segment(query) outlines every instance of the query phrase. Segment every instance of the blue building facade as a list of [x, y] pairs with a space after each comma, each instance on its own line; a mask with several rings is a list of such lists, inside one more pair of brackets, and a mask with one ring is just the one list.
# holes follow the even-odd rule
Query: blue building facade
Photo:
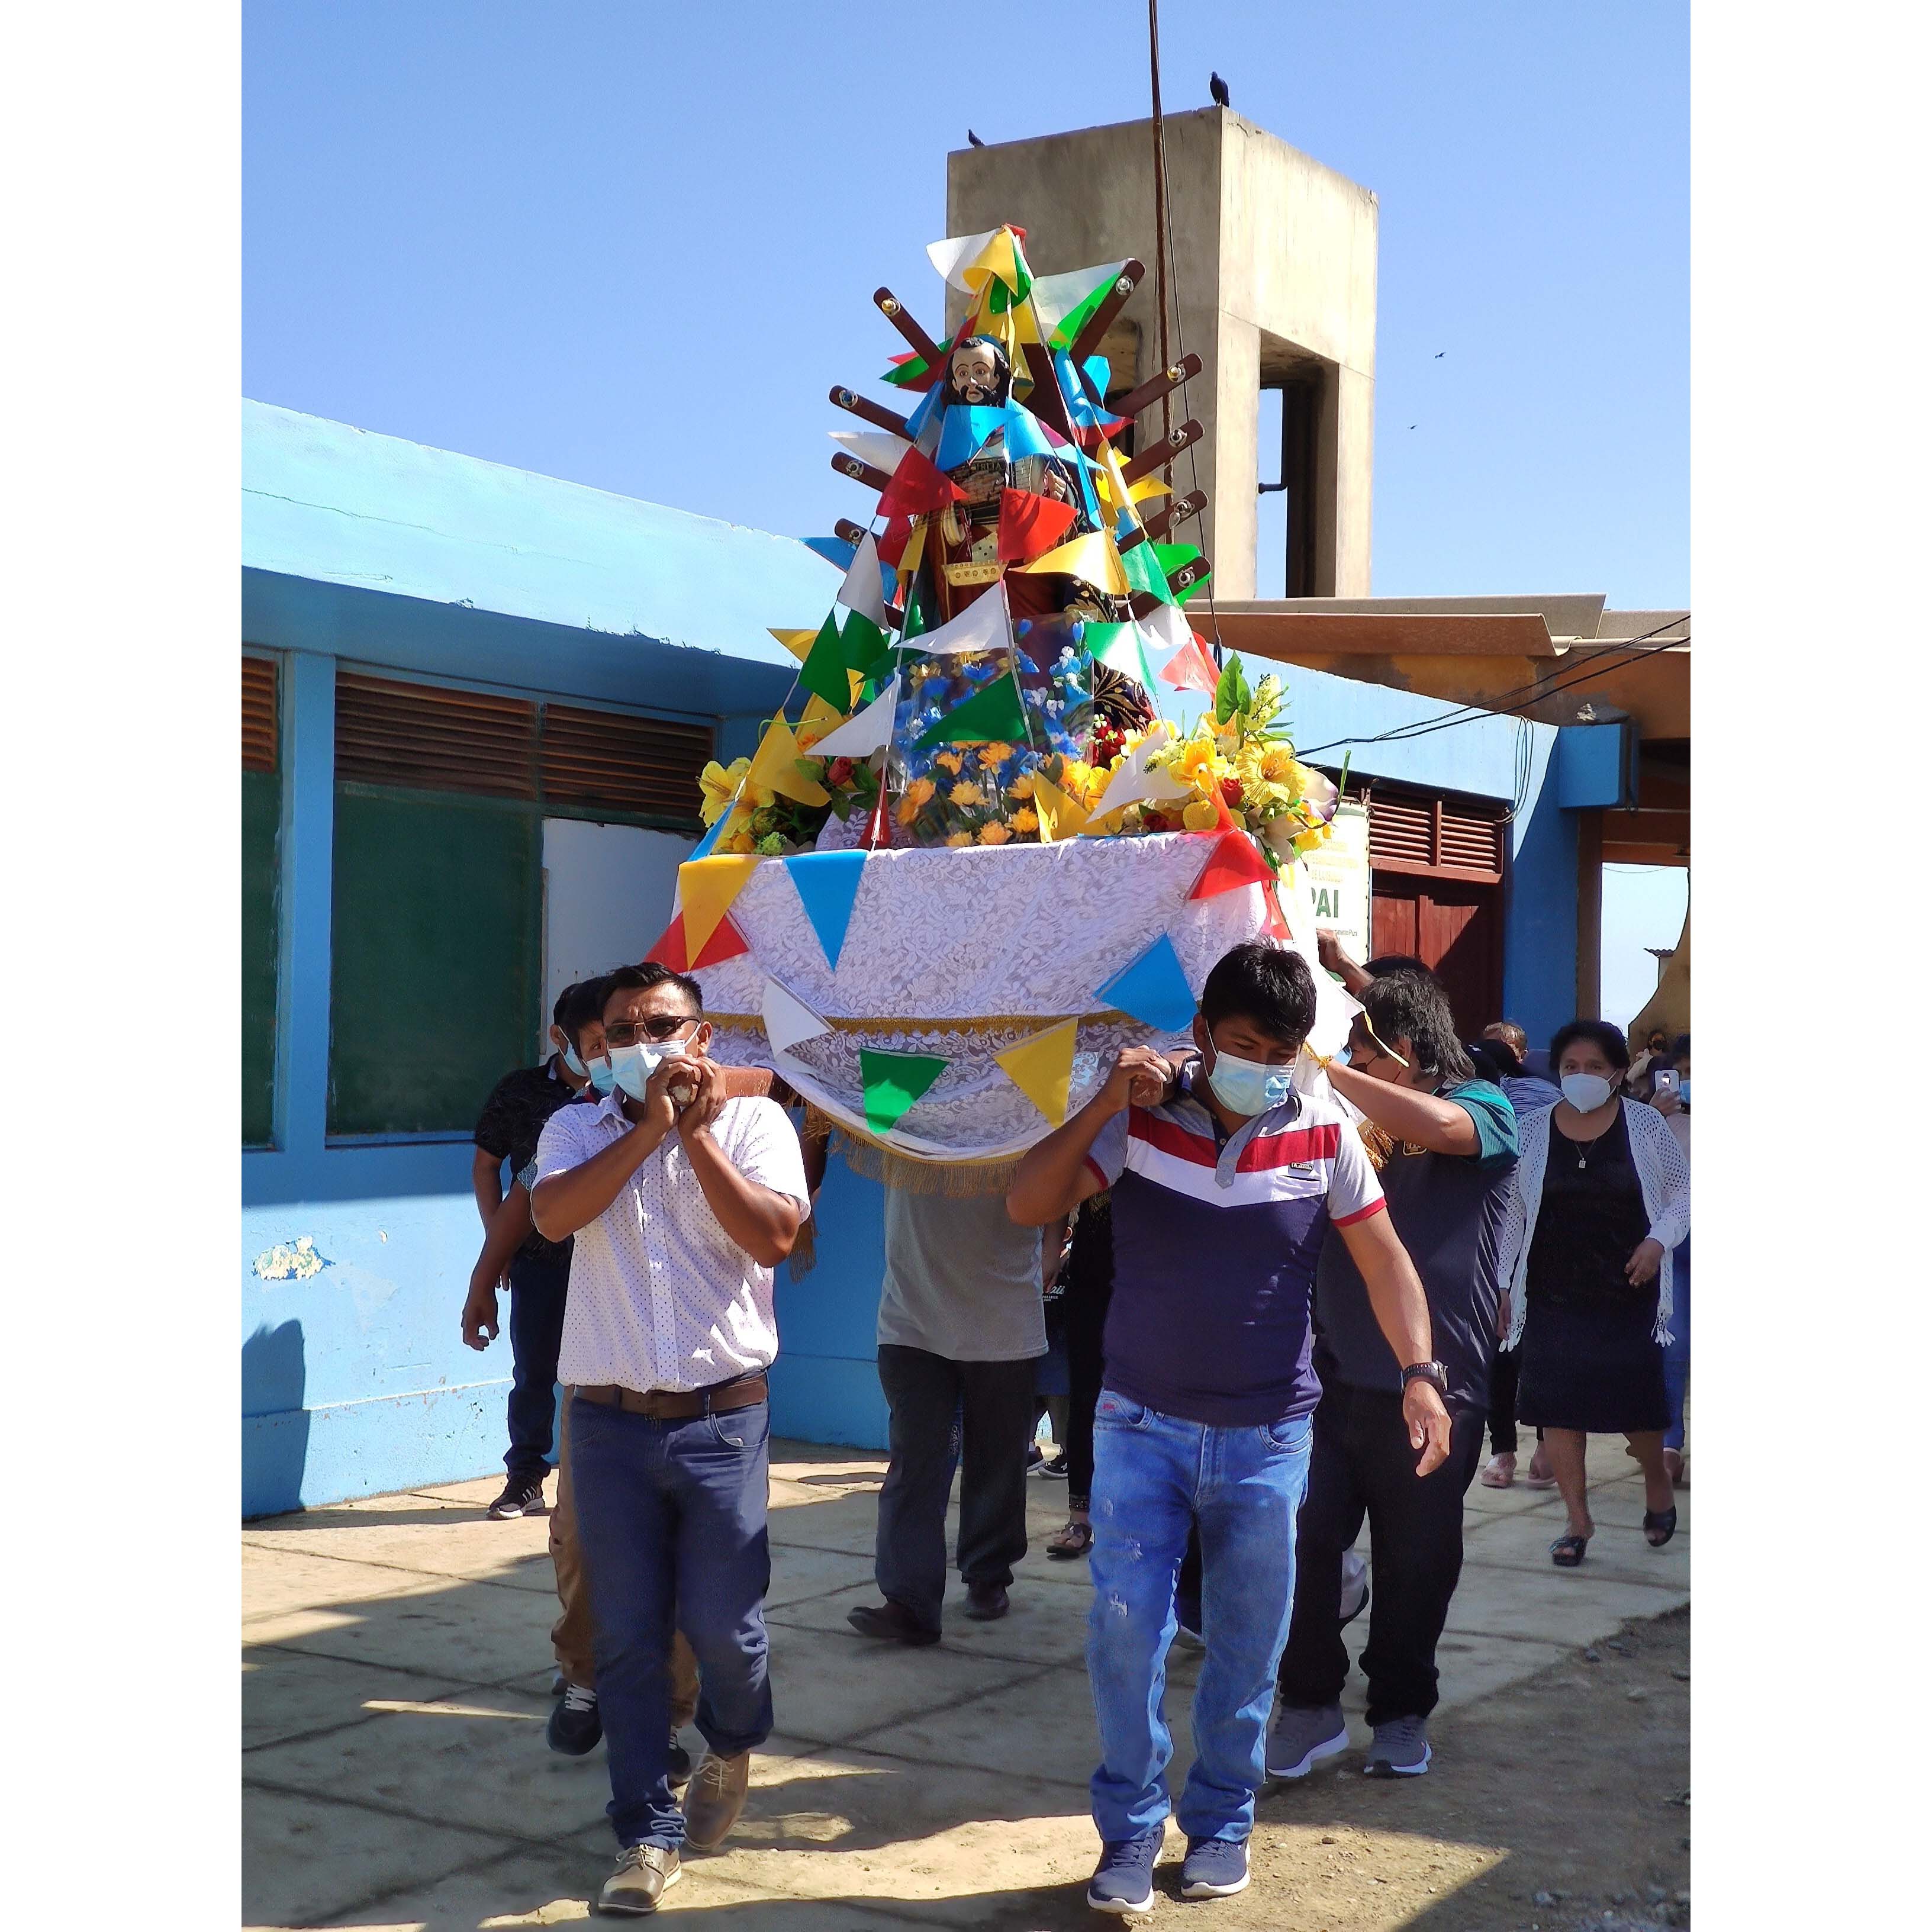
[[[837, 572], [806, 544], [250, 403], [244, 412], [244, 1135], [242, 1230], [243, 1505], [248, 1516], [488, 1473], [500, 1465], [509, 1371], [507, 1336], [479, 1355], [460, 1343], [457, 1318], [481, 1238], [470, 1176], [478, 1082], [536, 1056], [550, 1000], [566, 980], [641, 954], [667, 920], [675, 866], [694, 842], [696, 765], [746, 752], [791, 687], [795, 662], [765, 627], [815, 623], [837, 586]], [[1577, 810], [1617, 796], [1619, 734], [1492, 718], [1357, 754], [1354, 771], [1418, 789], [1512, 805], [1504, 889], [1504, 1006], [1536, 1036], [1568, 1018], [1576, 978]], [[820, 1203], [817, 1266], [778, 1290], [783, 1352], [772, 1378], [775, 1428], [820, 1442], [882, 1447], [886, 1415], [874, 1368], [873, 1325], [882, 1267], [879, 1190], [835, 1160]], [[1434, 701], [1313, 672], [1289, 674], [1297, 739], [1310, 744], [1378, 733], [1436, 715]]]

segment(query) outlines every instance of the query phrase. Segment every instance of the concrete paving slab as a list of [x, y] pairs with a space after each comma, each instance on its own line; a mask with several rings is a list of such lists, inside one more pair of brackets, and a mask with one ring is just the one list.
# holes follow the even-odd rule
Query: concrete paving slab
[[[976, 1622], [964, 1615], [968, 1597], [963, 1585], [954, 1577], [944, 1606], [942, 1648], [1026, 1665], [1079, 1662], [1084, 1657], [1087, 1595], [1064, 1590], [1040, 1588], [1017, 1576], [1010, 1594], [1012, 1608], [1008, 1617], [992, 1623]], [[767, 1622], [773, 1626], [850, 1634], [846, 1613], [857, 1604], [877, 1604], [880, 1597], [868, 1565], [852, 1588], [830, 1595], [767, 1608]]]
[[[405, 1493], [412, 1497], [442, 1501], [484, 1510], [502, 1490], [505, 1478], [500, 1471], [491, 1475], [447, 1484], [429, 1485]], [[554, 1470], [546, 1482], [546, 1496], [550, 1502], [555, 1501], [556, 1480]]]
[[[1605, 1509], [1592, 1502], [1597, 1526], [1582, 1566], [1594, 1576], [1610, 1581], [1689, 1592], [1690, 1574], [1690, 1540], [1681, 1532], [1662, 1549], [1652, 1549], [1635, 1523], [1618, 1524]], [[1560, 1504], [1552, 1510], [1537, 1510], [1469, 1527], [1465, 1534], [1465, 1565], [1502, 1566], [1540, 1572], [1556, 1571], [1548, 1552], [1550, 1540], [1565, 1532], [1567, 1517]], [[1636, 1521], [1641, 1521], [1641, 1490]]]
[[410, 1698], [432, 1700], [448, 1696], [464, 1688], [446, 1677], [428, 1678], [266, 1646], [256, 1646], [248, 1652], [242, 1663], [242, 1733], [244, 1751], [325, 1730], [368, 1720], [374, 1714], [366, 1708], [368, 1701]]
[[864, 1638], [848, 1630], [818, 1630], [790, 1625], [772, 1646], [771, 1676], [777, 1724], [782, 1732], [820, 1745], [849, 1744], [854, 1738], [920, 1714], [970, 1702], [1016, 1682], [1040, 1667], [968, 1654], [943, 1645], [914, 1650]]
[[745, 1814], [721, 1853], [693, 1861], [693, 1874], [718, 1872], [770, 1893], [881, 1903], [888, 1910], [914, 1912], [922, 1922], [974, 1924], [982, 1914], [982, 1894], [1040, 1885], [1070, 1884], [1088, 1875], [1093, 1856], [1084, 1792], [1010, 1774], [920, 1763], [853, 1750], [822, 1751], [775, 1738], [784, 1754], [754, 1756], [752, 1791]]
[[264, 1618], [292, 1612], [310, 1612], [415, 1593], [430, 1592], [444, 1586], [433, 1576], [380, 1565], [244, 1542], [242, 1555], [242, 1614], [244, 1626]]
[[[265, 1643], [356, 1662], [380, 1664], [466, 1683], [503, 1683], [527, 1675], [551, 1658], [548, 1632], [555, 1616], [554, 1598], [488, 1582], [421, 1585], [393, 1570], [390, 1595], [312, 1610], [292, 1608], [252, 1619], [243, 1626], [244, 1642]], [[329, 1559], [294, 1557], [284, 1560], [337, 1568]]]
[[833, 1592], [858, 1592], [876, 1600], [871, 1557], [842, 1552], [827, 1552], [808, 1546], [789, 1546], [773, 1542], [771, 1546], [772, 1582], [766, 1598], [767, 1611]]
[[430, 1825], [368, 1808], [340, 1804], [310, 1792], [286, 1792], [244, 1785], [242, 1898], [244, 1925], [250, 1928], [310, 1927], [388, 1890], [430, 1883], [501, 1855], [501, 1840], [481, 1832]]
[[244, 1548], [344, 1557], [439, 1575], [491, 1579], [544, 1592], [554, 1591], [554, 1579], [548, 1556], [548, 1517], [497, 1522], [460, 1506], [423, 1501], [371, 1520], [374, 1513], [325, 1511], [274, 1520], [282, 1526], [268, 1532], [252, 1523], [244, 1534]]
[[572, 1760], [550, 1752], [544, 1742], [550, 1700], [499, 1689], [471, 1690], [441, 1701], [389, 1696], [370, 1722], [317, 1737], [266, 1747], [247, 1759], [246, 1777], [278, 1787], [310, 1791], [342, 1800], [380, 1804], [420, 1819], [463, 1828], [486, 1822], [502, 1839], [545, 1840], [586, 1828], [602, 1820], [610, 1795], [603, 1755]]
[[[832, 1499], [812, 1504], [775, 1509], [768, 1512], [768, 1532], [772, 1544], [811, 1547], [872, 1558], [876, 1545], [877, 1494], [867, 1492], [835, 1495]], [[953, 1530], [949, 1523], [949, 1550]]]
[[1689, 1600], [1686, 1590], [1622, 1582], [1590, 1574], [1588, 1563], [1578, 1571], [1499, 1567], [1466, 1562], [1456, 1593], [1449, 1608], [1447, 1629], [1459, 1635], [1508, 1636], [1569, 1648], [1588, 1645], [1616, 1630], [1624, 1618], [1658, 1616]]

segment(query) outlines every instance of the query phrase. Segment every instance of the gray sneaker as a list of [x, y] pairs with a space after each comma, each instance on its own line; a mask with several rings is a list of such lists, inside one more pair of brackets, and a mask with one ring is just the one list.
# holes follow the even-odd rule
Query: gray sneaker
[[1306, 1776], [1317, 1762], [1346, 1750], [1348, 1742], [1346, 1722], [1338, 1704], [1310, 1708], [1283, 1705], [1279, 1708], [1268, 1738], [1265, 1762], [1267, 1773], [1272, 1777], [1294, 1780]]
[[1421, 1717], [1408, 1717], [1389, 1721], [1376, 1726], [1363, 1774], [1373, 1778], [1415, 1777], [1426, 1773], [1432, 1754], [1426, 1738], [1426, 1718]]
[[598, 1912], [614, 1915], [641, 1916], [656, 1912], [663, 1892], [681, 1878], [680, 1857], [676, 1849], [641, 1844], [626, 1848], [618, 1856], [615, 1870], [603, 1886], [598, 1900]]

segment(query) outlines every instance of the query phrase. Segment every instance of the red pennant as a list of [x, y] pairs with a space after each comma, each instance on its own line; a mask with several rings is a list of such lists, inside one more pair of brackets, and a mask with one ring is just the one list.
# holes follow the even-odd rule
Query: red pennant
[[1076, 518], [1073, 505], [1034, 493], [1008, 488], [1002, 490], [998, 527], [998, 556], [1004, 562], [1029, 562], [1057, 548]]
[[645, 956], [645, 962], [661, 963], [677, 973], [691, 973], [708, 968], [750, 951], [748, 945], [728, 916], [722, 918], [696, 962], [688, 961], [682, 915], [680, 913]]
[[1211, 694], [1217, 689], [1220, 675], [1200, 636], [1190, 631], [1188, 642], [1177, 650], [1157, 674], [1159, 679], [1178, 689], [1196, 689]]
[[911, 534], [914, 521], [909, 514], [893, 517], [878, 540], [878, 551], [881, 561], [889, 567], [897, 569]]
[[886, 760], [882, 758], [880, 761], [879, 788], [878, 795], [860, 843], [861, 849], [869, 851], [891, 848], [892, 844], [892, 826], [884, 768]]
[[914, 447], [906, 451], [879, 500], [878, 513], [889, 518], [932, 513], [963, 499], [963, 493], [921, 452]]
[[1280, 884], [1278, 878], [1273, 884], [1264, 888], [1264, 899], [1268, 914], [1265, 930], [1270, 937], [1286, 942], [1292, 942], [1292, 934], [1279, 901]]
[[1270, 882], [1274, 874], [1252, 838], [1244, 831], [1222, 831], [1190, 897], [1194, 900], [1204, 899], [1246, 885]]

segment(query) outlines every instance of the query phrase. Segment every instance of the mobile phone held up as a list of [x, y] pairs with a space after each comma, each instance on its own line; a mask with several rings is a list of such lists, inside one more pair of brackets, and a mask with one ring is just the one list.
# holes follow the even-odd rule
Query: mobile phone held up
[[1678, 1073], [1674, 1067], [1661, 1067], [1655, 1070], [1653, 1076], [1653, 1094], [1657, 1096], [1666, 1094], [1680, 1098]]

